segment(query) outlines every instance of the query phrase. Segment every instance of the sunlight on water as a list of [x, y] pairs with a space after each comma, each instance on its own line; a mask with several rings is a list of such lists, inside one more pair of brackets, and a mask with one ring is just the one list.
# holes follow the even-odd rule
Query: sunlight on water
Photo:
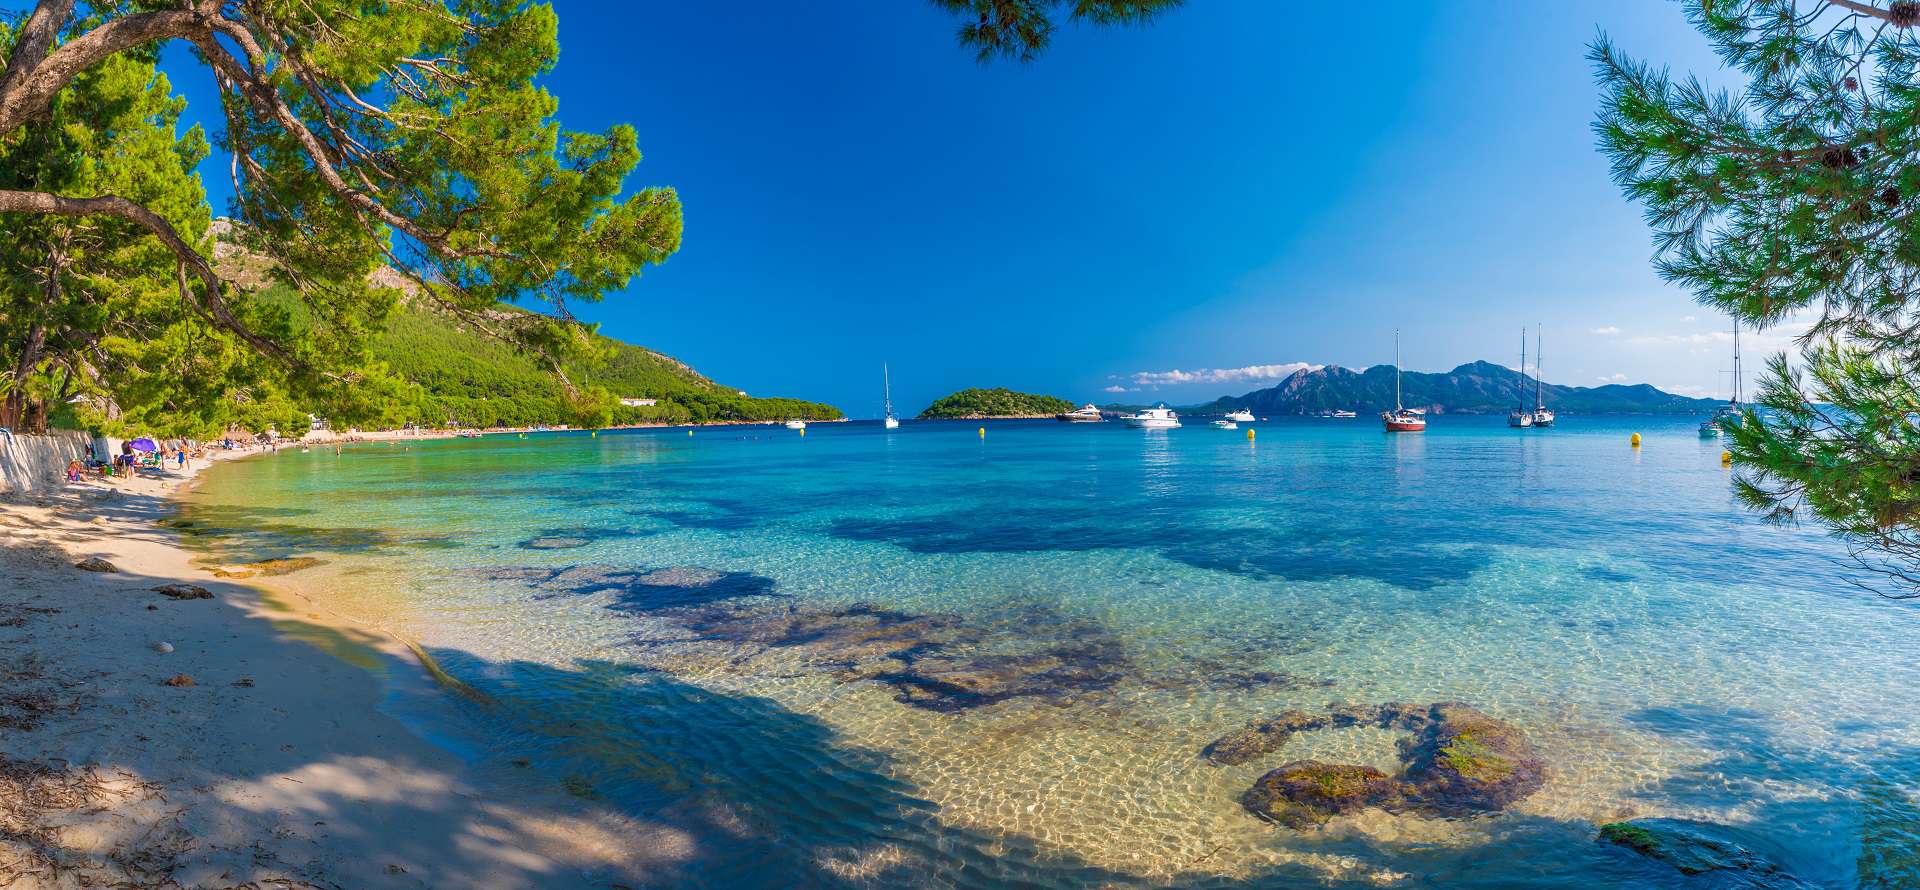
[[[1812, 531], [1764, 527], [1732, 506], [1716, 443], [1696, 440], [1692, 420], [1567, 420], [1555, 431], [1508, 431], [1492, 418], [1439, 418], [1425, 436], [1388, 436], [1360, 421], [1263, 422], [1257, 442], [1198, 426], [1165, 433], [1039, 423], [999, 424], [984, 441], [966, 424], [816, 425], [806, 437], [760, 428], [454, 441], [275, 456], [222, 468], [186, 512], [214, 563], [310, 554], [326, 564], [271, 580], [345, 616], [392, 627], [430, 648], [453, 674], [500, 699], [480, 757], [526, 756], [639, 813], [692, 797], [757, 828], [750, 856], [718, 857], [707, 879], [777, 883], [779, 874], [982, 886], [1017, 879], [1055, 886], [1287, 879], [1397, 885], [1667, 886], [1674, 873], [1592, 840], [1597, 823], [1657, 814], [1742, 824], [1764, 835], [1802, 878], [1843, 884], [1920, 882], [1912, 864], [1884, 847], [1915, 832], [1920, 740], [1909, 706], [1920, 690], [1915, 611], [1845, 583], [1836, 545]], [[1256, 820], [1238, 801], [1261, 774], [1293, 759], [1363, 764], [1394, 774], [1404, 733], [1364, 725], [1301, 733], [1264, 758], [1223, 767], [1198, 756], [1213, 738], [1291, 708], [1459, 701], [1520, 727], [1546, 763], [1546, 784], [1501, 814], [1457, 819], [1366, 809], [1304, 832]]]

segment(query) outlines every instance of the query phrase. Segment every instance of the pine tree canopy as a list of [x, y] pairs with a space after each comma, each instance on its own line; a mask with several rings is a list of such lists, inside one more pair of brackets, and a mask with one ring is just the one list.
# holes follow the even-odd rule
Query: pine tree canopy
[[1179, 6], [1183, 0], [931, 0], [936, 5], [962, 20], [956, 36], [962, 46], [974, 50], [980, 62], [1001, 58], [1030, 62], [1049, 46], [1058, 18], [1098, 25], [1144, 24], [1161, 12]]
[[1701, 301], [1755, 327], [1805, 324], [1798, 366], [1782, 353], [1769, 361], [1756, 402], [1723, 425], [1738, 469], [1734, 489], [1741, 500], [1775, 522], [1818, 522], [1847, 542], [1859, 564], [1890, 579], [1889, 596], [1920, 596], [1920, 310], [1920, 32], [1920, 3], [1840, 0], [1693, 0], [1685, 10], [1740, 83], [1720, 90], [1628, 56], [1602, 36], [1589, 53], [1604, 95], [1594, 130], [1626, 195], [1643, 205], [1655, 238], [1655, 268]]
[[[621, 124], [601, 133], [568, 132], [556, 121], [557, 100], [535, 83], [557, 60], [556, 18], [550, 6], [491, 0], [403, 0], [393, 3], [251, 0], [174, 2], [41, 0], [27, 16], [0, 23], [0, 48], [8, 60], [0, 81], [0, 148], [20, 153], [58, 127], [64, 104], [82, 127], [102, 125], [68, 98], [115, 65], [152, 63], [162, 42], [185, 41], [218, 85], [240, 239], [300, 295], [301, 335], [289, 339], [268, 312], [215, 274], [201, 219], [182, 202], [138, 195], [117, 183], [28, 177], [10, 161], [0, 209], [10, 229], [32, 219], [111, 220], [163, 248], [178, 298], [207, 323], [292, 368], [337, 375], [351, 365], [396, 293], [366, 280], [382, 264], [400, 271], [421, 295], [470, 324], [541, 354], [557, 354], [586, 338], [569, 307], [598, 299], [677, 250], [681, 232], [680, 204], [672, 189], [644, 188], [623, 196], [626, 178], [640, 160], [634, 129]], [[500, 301], [521, 303], [539, 312], [498, 313]], [[170, 133], [178, 108], [151, 123]], [[184, 152], [206, 152], [197, 131]]]

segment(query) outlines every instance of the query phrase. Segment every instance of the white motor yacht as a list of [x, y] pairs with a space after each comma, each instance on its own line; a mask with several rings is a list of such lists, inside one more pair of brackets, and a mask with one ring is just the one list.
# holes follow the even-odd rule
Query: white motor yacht
[[1226, 414], [1225, 419], [1229, 421], [1238, 422], [1252, 422], [1256, 419], [1251, 412], [1245, 409], [1240, 409]]
[[1219, 419], [1211, 422], [1213, 428], [1225, 430], [1234, 430], [1238, 429], [1238, 425], [1233, 419]]
[[1062, 422], [1079, 423], [1100, 422], [1104, 419], [1099, 409], [1093, 403], [1089, 403], [1080, 408], [1055, 415], [1056, 419]]
[[1176, 413], [1162, 403], [1152, 408], [1130, 415], [1123, 415], [1122, 419], [1128, 427], [1148, 429], [1167, 429], [1181, 426]]
[[785, 428], [795, 430], [804, 430], [807, 425], [805, 420], [796, 418], [787, 420], [784, 424]]

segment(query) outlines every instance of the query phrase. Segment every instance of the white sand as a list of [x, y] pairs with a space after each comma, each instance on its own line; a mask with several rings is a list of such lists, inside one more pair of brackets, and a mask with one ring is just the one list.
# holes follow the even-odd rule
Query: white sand
[[[83, 484], [0, 504], [0, 887], [633, 887], [670, 884], [674, 865], [694, 855], [692, 837], [666, 826], [636, 822], [561, 793], [484, 790], [459, 758], [425, 741], [377, 709], [382, 693], [379, 677], [302, 640], [373, 654], [385, 670], [419, 671], [396, 642], [362, 629], [326, 625], [316, 616], [278, 611], [259, 590], [215, 579], [193, 563], [166, 526], [167, 496], [191, 474], [174, 472], [165, 479]], [[175, 581], [201, 585], [213, 599], [173, 600], [151, 589]], [[106, 559], [120, 571], [100, 574], [73, 567], [87, 556]], [[178, 674], [192, 678], [192, 686], [164, 685]]]

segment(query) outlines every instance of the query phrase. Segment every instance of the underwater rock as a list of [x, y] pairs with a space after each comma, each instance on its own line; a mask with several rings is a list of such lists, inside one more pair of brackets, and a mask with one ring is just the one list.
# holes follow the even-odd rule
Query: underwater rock
[[175, 600], [211, 599], [214, 595], [205, 588], [197, 585], [182, 583], [169, 583], [152, 588], [153, 591]]
[[[1083, 695], [1109, 690], [1126, 676], [1131, 665], [1118, 641], [1098, 626], [1038, 607], [985, 618], [943, 614], [913, 614], [862, 603], [845, 606], [769, 606], [763, 603], [727, 603], [656, 613], [683, 626], [701, 642], [729, 643], [741, 648], [782, 653], [844, 681], [876, 681], [895, 688], [897, 701], [929, 710], [956, 712], [1022, 698], [1063, 705]], [[754, 658], [749, 654], [734, 659], [736, 663]]]
[[1683, 874], [1694, 875], [1722, 872], [1737, 875], [1741, 886], [1782, 890], [1813, 886], [1787, 872], [1767, 857], [1750, 848], [1763, 842], [1728, 826], [1695, 820], [1664, 818], [1647, 818], [1600, 826], [1599, 839], [1626, 848], [1649, 858], [1667, 863]]
[[1542, 788], [1546, 770], [1531, 743], [1518, 728], [1459, 702], [1445, 702], [1432, 705], [1417, 736], [1400, 742], [1408, 796], [1423, 809], [1442, 814], [1454, 815], [1501, 810]]
[[1392, 806], [1399, 797], [1399, 784], [1373, 767], [1350, 764], [1332, 764], [1312, 760], [1290, 762], [1262, 776], [1242, 797], [1242, 805], [1257, 816], [1297, 829], [1312, 828], [1323, 824], [1334, 816], [1373, 806]]
[[252, 574], [267, 576], [276, 576], [288, 574], [324, 564], [322, 560], [311, 557], [295, 557], [291, 558], [270, 559], [231, 567], [242, 571], [223, 576], [219, 572], [215, 572], [216, 576], [227, 577], [248, 577]]
[[[1442, 816], [1461, 816], [1500, 811], [1543, 787], [1546, 767], [1525, 735], [1516, 727], [1460, 702], [1429, 704], [1336, 705], [1324, 716], [1291, 709], [1214, 740], [1200, 754], [1217, 765], [1239, 765], [1278, 750], [1296, 733], [1320, 729], [1368, 726], [1413, 733], [1397, 743], [1403, 768], [1399, 778], [1382, 777], [1393, 791], [1352, 798], [1372, 801], [1352, 806], [1376, 805]], [[1279, 815], [1285, 808], [1273, 801], [1292, 802], [1304, 792], [1295, 787], [1309, 773], [1282, 769], [1265, 775], [1242, 801], [1254, 813], [1293, 826], [1325, 822]], [[1308, 809], [1323, 816], [1344, 811], [1313, 803]], [[1371, 770], [1357, 765], [1313, 764], [1317, 767]], [[1346, 781], [1354, 774], [1338, 773]]]
[[1296, 732], [1327, 727], [1333, 725], [1330, 717], [1312, 715], [1302, 711], [1291, 709], [1265, 721], [1254, 721], [1242, 728], [1217, 739], [1204, 748], [1201, 755], [1210, 762], [1220, 765], [1236, 765], [1243, 764], [1280, 749]]
[[558, 535], [543, 535], [521, 542], [519, 546], [524, 549], [537, 550], [549, 550], [572, 549], [584, 547], [592, 543], [589, 539], [582, 537]]

